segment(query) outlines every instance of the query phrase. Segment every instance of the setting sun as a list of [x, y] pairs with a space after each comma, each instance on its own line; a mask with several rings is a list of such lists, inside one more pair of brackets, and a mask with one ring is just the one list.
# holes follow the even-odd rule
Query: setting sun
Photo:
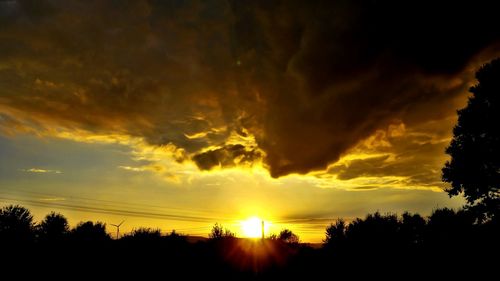
[[264, 227], [264, 233], [268, 233], [267, 232], [269, 225], [269, 223], [264, 221], [257, 217], [251, 217], [246, 220], [242, 221], [241, 222], [241, 230], [244, 237], [253, 238], [258, 238], [262, 236], [262, 227]]

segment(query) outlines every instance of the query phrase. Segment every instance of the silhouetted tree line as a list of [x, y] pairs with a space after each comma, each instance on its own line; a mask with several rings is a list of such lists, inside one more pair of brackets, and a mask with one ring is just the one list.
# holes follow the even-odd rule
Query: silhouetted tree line
[[382, 215], [378, 212], [368, 215], [363, 219], [358, 218], [347, 224], [343, 219], [339, 219], [326, 228], [325, 247], [340, 255], [363, 251], [367, 254], [379, 255], [383, 253], [390, 254], [403, 254], [418, 251], [434, 251], [445, 250], [449, 252], [457, 250], [463, 251], [462, 247], [477, 247], [483, 244], [495, 242], [494, 235], [499, 234], [498, 222], [494, 221], [483, 223], [477, 223], [474, 214], [466, 210], [455, 211], [447, 208], [436, 209], [427, 219], [417, 214], [405, 213], [399, 217], [394, 214]]
[[88, 221], [80, 223], [72, 229], [70, 229], [67, 219], [62, 215], [58, 213], [52, 212], [45, 217], [39, 224], [35, 224], [33, 217], [27, 208], [17, 205], [10, 205], [0, 209], [0, 243], [7, 243], [11, 244], [40, 242], [39, 243], [63, 242], [69, 239], [81, 242], [90, 242], [105, 241], [110, 239], [110, 235], [106, 233], [105, 223]]
[[0, 208], [0, 244], [3, 254], [2, 259], [8, 258], [4, 265], [17, 259], [30, 257], [35, 265], [47, 265], [55, 262], [69, 270], [78, 270], [78, 265], [89, 264], [89, 271], [126, 268], [134, 268], [146, 275], [156, 273], [166, 268], [177, 274], [193, 277], [221, 275], [230, 279], [246, 280], [302, 277], [306, 278], [319, 277], [329, 273], [332, 266], [342, 269], [352, 268], [355, 264], [382, 275], [389, 273], [382, 270], [385, 263], [409, 270], [415, 267], [437, 271], [450, 263], [465, 262], [470, 266], [484, 266], [499, 259], [490, 259], [488, 255], [498, 253], [499, 247], [500, 228], [496, 219], [479, 222], [474, 213], [467, 209], [455, 211], [445, 208], [436, 210], [426, 219], [418, 214], [405, 213], [401, 216], [376, 213], [348, 222], [340, 218], [327, 227], [322, 247], [312, 247], [307, 244], [299, 244], [299, 237], [289, 229], [284, 229], [277, 235], [272, 235], [264, 240], [239, 239], [231, 232], [218, 223], [213, 226], [208, 239], [190, 242], [188, 237], [174, 232], [162, 236], [160, 229], [138, 228], [118, 239], [111, 239], [104, 223], [87, 221], [70, 228], [64, 215], [52, 212], [39, 223], [35, 223], [29, 209], [16, 205]]

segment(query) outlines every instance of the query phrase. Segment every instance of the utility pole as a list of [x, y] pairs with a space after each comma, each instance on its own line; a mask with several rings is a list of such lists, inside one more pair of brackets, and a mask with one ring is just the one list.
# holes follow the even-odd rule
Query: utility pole
[[262, 240], [264, 240], [265, 236], [264, 224], [264, 220], [262, 220], [261, 225], [262, 236]]

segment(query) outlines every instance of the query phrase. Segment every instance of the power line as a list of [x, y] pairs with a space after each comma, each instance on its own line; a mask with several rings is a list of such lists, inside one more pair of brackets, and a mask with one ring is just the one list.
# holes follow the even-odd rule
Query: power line
[[[146, 218], [153, 219], [161, 219], [175, 221], [200, 222], [204, 223], [223, 222], [234, 227], [239, 223], [231, 223], [233, 220], [207, 216], [179, 214], [170, 214], [160, 211], [154, 209], [159, 209], [190, 213], [198, 213], [190, 209], [177, 208], [171, 207], [162, 207], [153, 205], [133, 203], [126, 203], [109, 200], [96, 199], [74, 196], [60, 196], [53, 194], [43, 193], [16, 189], [14, 190], [5, 189], [0, 191], [0, 199], [16, 202], [24, 202], [30, 205], [45, 207], [51, 207], [75, 211], [93, 213]], [[293, 223], [293, 228], [303, 233], [316, 233], [320, 231], [315, 229], [314, 225], [319, 225], [329, 221], [334, 221], [334, 219], [322, 218], [291, 218], [283, 220], [274, 220], [271, 222], [275, 225]], [[12, 196], [21, 196], [22, 193], [38, 196], [51, 197], [62, 197], [81, 202], [81, 204], [75, 204], [43, 201], [39, 199], [12, 198]], [[204, 234], [204, 232], [198, 232], [210, 229], [206, 225], [199, 227], [188, 227], [177, 229], [175, 231], [186, 232], [191, 232], [198, 231], [194, 234]], [[100, 204], [99, 207], [86, 205], [85, 201], [109, 203], [111, 204]], [[130, 205], [143, 206], [141, 210], [130, 210]], [[7, 197], [2, 195], [2, 193], [6, 194], [11, 196]], [[144, 210], [144, 207], [154, 211]], [[125, 206], [127, 210], [123, 209]]]
[[[137, 203], [131, 202], [127, 202], [127, 203], [109, 200], [90, 198], [83, 197], [70, 195], [71, 196], [64, 195], [60, 195], [47, 193], [43, 193], [34, 191], [29, 191], [21, 189], [15, 189], [15, 190], [7, 188], [1, 188], [0, 193], [9, 193], [12, 195], [16, 195], [19, 193], [23, 193], [33, 195], [51, 197], [63, 197], [61, 198], [77, 201], [91, 201], [107, 203], [111, 203], [112, 204], [107, 206], [115, 205], [119, 207], [125, 207], [129, 208], [133, 205], [140, 207], [144, 210], [144, 207], [152, 209], [171, 210], [175, 210], [194, 213], [199, 212], [199, 213], [204, 212], [215, 212], [214, 210], [206, 209], [202, 209], [198, 208], [198, 210], [175, 207], [170, 207], [154, 205]], [[126, 206], [119, 206], [124, 205]], [[99, 205], [102, 206], [102, 204]]]
[[60, 203], [50, 202], [42, 202], [34, 200], [25, 199], [11, 198], [0, 196], [0, 199], [11, 201], [19, 201], [28, 203], [32, 205], [44, 207], [57, 207], [63, 209], [96, 213], [118, 215], [157, 219], [162, 219], [182, 221], [201, 222], [209, 222], [218, 221], [217, 218], [209, 217], [192, 216], [180, 215], [173, 215], [169, 214], [148, 212], [140, 211], [132, 211], [117, 209], [110, 209], [95, 207], [77, 205]]

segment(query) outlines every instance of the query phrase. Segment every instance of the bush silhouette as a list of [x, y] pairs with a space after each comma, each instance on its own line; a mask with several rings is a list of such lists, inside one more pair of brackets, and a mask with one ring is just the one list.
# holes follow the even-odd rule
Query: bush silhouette
[[143, 241], [157, 241], [161, 239], [161, 229], [157, 229], [142, 227], [140, 228], [135, 229], [129, 234], [124, 236], [122, 239], [126, 240]]
[[165, 238], [168, 242], [177, 243], [182, 243], [186, 242], [186, 236], [178, 233], [174, 230], [172, 230], [169, 234], [165, 236]]
[[235, 234], [228, 229], [217, 223], [215, 223], [215, 224], [212, 228], [210, 235], [209, 233], [209, 238], [214, 239], [233, 238], [235, 237]]
[[299, 236], [292, 232], [292, 231], [288, 229], [284, 229], [279, 233], [278, 238], [278, 239], [286, 243], [295, 244], [299, 243]]
[[9, 241], [25, 242], [34, 239], [34, 228], [33, 217], [28, 209], [25, 208], [18, 205], [10, 205], [0, 209], [0, 239], [3, 241]]

